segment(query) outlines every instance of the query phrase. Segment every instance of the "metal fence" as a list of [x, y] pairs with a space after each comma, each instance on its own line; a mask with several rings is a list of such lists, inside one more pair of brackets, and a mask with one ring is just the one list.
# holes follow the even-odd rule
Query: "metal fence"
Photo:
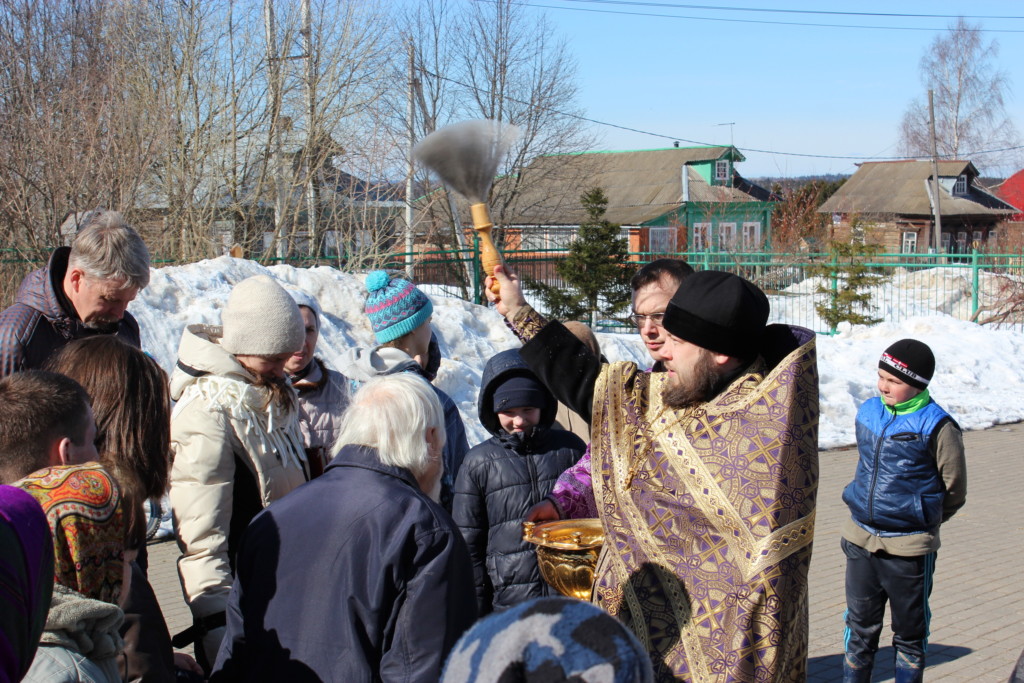
[[[876, 254], [861, 263], [880, 275], [880, 283], [865, 290], [870, 299], [860, 312], [869, 317], [896, 323], [913, 317], [943, 314], [1009, 329], [1024, 330], [1024, 253], [988, 253], [976, 251], [966, 254]], [[830, 294], [842, 287], [843, 264], [830, 253], [766, 253], [684, 252], [672, 254], [634, 253], [629, 256], [637, 266], [665, 256], [687, 260], [696, 270], [714, 269], [736, 273], [758, 284], [771, 297], [773, 321], [803, 326], [828, 335], [837, 331], [818, 314], [817, 306], [827, 303]], [[413, 273], [416, 282], [433, 285], [449, 295], [481, 302], [483, 298], [479, 259], [474, 250], [417, 253]], [[568, 255], [567, 249], [504, 254], [505, 260], [523, 279], [530, 278], [556, 286], [567, 286], [556, 270], [557, 263]], [[620, 320], [605, 321], [607, 328], [626, 327], [626, 311]], [[388, 267], [403, 268], [404, 261], [398, 257]]]
[[[976, 251], [966, 254], [877, 254], [862, 263], [883, 276], [883, 282], [866, 290], [871, 299], [862, 312], [869, 317], [892, 322], [939, 313], [1024, 332], [1024, 253], [988, 253]], [[800, 325], [828, 335], [837, 331], [817, 313], [817, 306], [826, 302], [831, 292], [842, 286], [841, 264], [829, 253], [708, 252], [632, 253], [629, 260], [638, 267], [652, 260], [667, 257], [684, 259], [698, 270], [712, 269], [729, 271], [750, 279], [768, 293], [772, 304], [771, 321]], [[479, 252], [476, 246], [467, 249], [416, 252], [411, 260], [413, 280], [436, 292], [477, 302], [484, 301]], [[570, 253], [565, 249], [504, 253], [507, 264], [523, 277], [562, 287], [566, 286], [555, 266]], [[49, 252], [30, 254], [0, 249], [0, 265], [23, 269], [44, 264]], [[338, 265], [338, 261], [304, 257], [286, 258], [261, 258], [265, 264], [285, 263], [299, 267], [317, 265]], [[372, 265], [396, 270], [407, 269], [407, 253], [394, 253]], [[601, 321], [605, 330], [627, 329], [626, 310], [619, 319]], [[155, 257], [153, 265], [170, 265], [176, 261]], [[543, 310], [542, 303], [534, 296], [530, 301]]]

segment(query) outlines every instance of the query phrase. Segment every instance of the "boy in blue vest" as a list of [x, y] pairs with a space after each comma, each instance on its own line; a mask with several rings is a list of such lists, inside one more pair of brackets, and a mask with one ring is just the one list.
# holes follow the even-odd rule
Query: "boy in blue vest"
[[934, 373], [935, 359], [929, 347], [920, 341], [906, 338], [891, 345], [881, 356], [878, 372], [879, 397], [869, 399], [861, 407], [855, 420], [859, 458], [854, 479], [842, 493], [852, 515], [843, 527], [841, 544], [847, 559], [844, 683], [869, 683], [886, 605], [889, 601], [895, 653], [895, 682], [900, 683], [922, 682], [930, 614], [928, 604], [939, 543], [939, 526], [964, 505], [966, 494], [966, 466], [960, 426], [930, 397], [927, 387]]

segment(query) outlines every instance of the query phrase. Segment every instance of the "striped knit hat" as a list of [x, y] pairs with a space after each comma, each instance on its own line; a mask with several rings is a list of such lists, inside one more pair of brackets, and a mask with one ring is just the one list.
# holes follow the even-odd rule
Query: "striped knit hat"
[[379, 270], [368, 273], [365, 283], [369, 292], [365, 305], [364, 311], [369, 318], [378, 343], [383, 344], [399, 338], [416, 329], [429, 319], [433, 311], [431, 300], [410, 282], [400, 277], [391, 278], [386, 271]]

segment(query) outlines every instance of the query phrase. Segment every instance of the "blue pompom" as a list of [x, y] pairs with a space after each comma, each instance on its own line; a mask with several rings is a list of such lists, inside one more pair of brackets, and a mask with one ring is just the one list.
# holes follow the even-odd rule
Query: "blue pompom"
[[366, 278], [365, 284], [369, 292], [375, 292], [386, 287], [390, 281], [390, 278], [387, 272], [383, 270], [379, 270], [369, 273]]

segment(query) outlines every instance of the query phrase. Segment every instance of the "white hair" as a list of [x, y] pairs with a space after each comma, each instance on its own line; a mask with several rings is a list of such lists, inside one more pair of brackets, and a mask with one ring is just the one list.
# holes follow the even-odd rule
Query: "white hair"
[[101, 280], [119, 279], [124, 281], [124, 287], [143, 289], [148, 285], [150, 277], [150, 257], [147, 247], [138, 233], [126, 222], [119, 212], [99, 209], [86, 215], [72, 244], [68, 267], [81, 268], [89, 278]]
[[433, 462], [426, 439], [427, 432], [432, 428], [436, 429], [443, 447], [445, 436], [445, 427], [442, 406], [433, 389], [425, 379], [409, 371], [373, 378], [362, 386], [355, 394], [342, 419], [342, 428], [333, 450], [334, 455], [345, 445], [363, 445], [375, 448], [381, 464], [407, 468], [417, 478], [428, 471]]

